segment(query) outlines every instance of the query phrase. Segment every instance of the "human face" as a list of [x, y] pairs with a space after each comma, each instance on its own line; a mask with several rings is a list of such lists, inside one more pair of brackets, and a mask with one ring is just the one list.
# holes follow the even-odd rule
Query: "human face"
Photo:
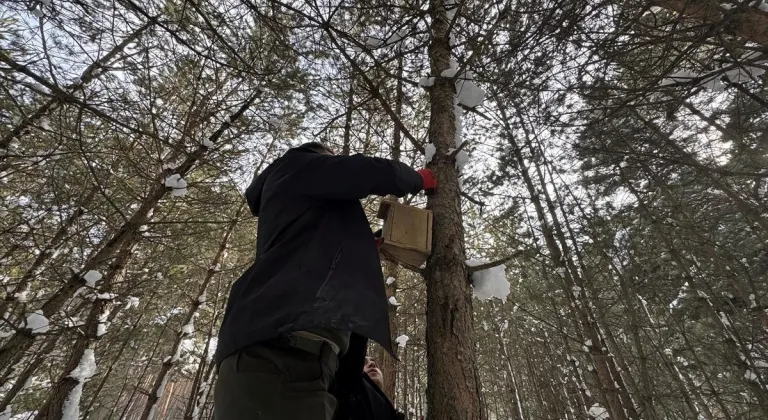
[[379, 388], [383, 388], [383, 375], [381, 371], [378, 367], [374, 359], [370, 357], [366, 357], [366, 359], [364, 367], [364, 371]]

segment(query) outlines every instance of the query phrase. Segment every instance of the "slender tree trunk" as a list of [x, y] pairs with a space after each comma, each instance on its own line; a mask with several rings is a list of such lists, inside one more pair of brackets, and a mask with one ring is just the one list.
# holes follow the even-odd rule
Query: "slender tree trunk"
[[[156, 411], [157, 405], [163, 396], [164, 389], [170, 377], [172, 368], [177, 364], [180, 352], [180, 347], [184, 339], [190, 337], [193, 333], [186, 332], [182, 329], [178, 335], [171, 349], [171, 356], [167, 357], [163, 362], [149, 394], [141, 416], [141, 420], [152, 420]], [[218, 273], [218, 269], [224, 258], [229, 241], [236, 226], [241, 214], [246, 207], [243, 201], [238, 209], [232, 221], [225, 232], [221, 242], [202, 283], [195, 298], [192, 302], [185, 316], [183, 325], [189, 325], [193, 320], [202, 303], [199, 297], [204, 296], [208, 287], [214, 276]]]
[[[376, 361], [380, 368], [384, 376], [383, 391], [391, 401], [395, 401], [396, 388], [397, 384], [397, 375], [398, 371], [396, 361], [383, 349], [379, 349]], [[385, 279], [395, 279], [395, 282], [385, 285], [387, 297], [395, 296], [396, 292], [396, 281], [398, 277], [398, 266], [396, 262], [388, 260], [384, 262], [385, 272]], [[389, 316], [390, 330], [393, 335], [398, 335], [398, 328], [397, 307], [389, 304]], [[398, 352], [398, 346], [394, 349]]]
[[[466, 263], [458, 171], [453, 157], [449, 156], [449, 150], [455, 148], [454, 84], [453, 78], [437, 77], [429, 92], [430, 110], [429, 140], [435, 145], [437, 152], [428, 166], [433, 170], [438, 181], [438, 188], [434, 195], [429, 197], [427, 207], [433, 211], [433, 252], [426, 264], [427, 302], [427, 331], [428, 383], [427, 387], [428, 415], [431, 419], [448, 420], [481, 420], [483, 416], [475, 351], [472, 296]], [[432, 42], [429, 46], [430, 74], [439, 75], [450, 66], [451, 48], [449, 44], [450, 22], [442, 0], [431, 0], [430, 5]]]
[[103, 376], [96, 389], [93, 393], [89, 402], [83, 411], [82, 419], [87, 419], [91, 413], [96, 402], [100, 398], [100, 394], [114, 370], [116, 364], [120, 359], [128, 345], [134, 337], [134, 333], [138, 328], [146, 313], [145, 311], [142, 311], [134, 322], [130, 330], [121, 343], [113, 363], [110, 364]]
[[61, 336], [55, 336], [50, 338], [49, 338], [45, 345], [36, 353], [16, 379], [13, 386], [6, 392], [0, 404], [0, 412], [4, 411], [23, 388], [26, 383], [32, 376], [46, 357], [53, 351], [60, 337]]
[[[38, 411], [35, 420], [57, 420], [62, 418], [64, 403], [70, 398], [71, 392], [75, 387], [81, 384], [80, 380], [71, 376], [71, 372], [78, 366], [86, 349], [94, 347], [94, 342], [100, 338], [99, 331], [100, 324], [107, 321], [102, 318], [105, 311], [109, 310], [113, 304], [112, 299], [95, 298], [84, 327], [85, 333], [77, 338], [72, 346], [72, 352], [57, 382], [51, 390], [47, 398]], [[134, 248], [132, 244], [125, 244], [109, 267], [99, 284], [102, 293], [110, 293], [114, 282], [124, 275], [126, 265], [132, 254]], [[79, 398], [75, 403], [80, 404]]]

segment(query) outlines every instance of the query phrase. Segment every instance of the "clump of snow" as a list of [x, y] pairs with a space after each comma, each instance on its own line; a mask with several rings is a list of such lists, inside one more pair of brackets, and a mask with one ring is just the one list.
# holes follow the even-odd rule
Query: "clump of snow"
[[181, 331], [183, 335], [190, 335], [194, 333], [195, 332], [194, 325], [194, 318], [191, 318], [189, 322], [183, 326], [182, 327]]
[[213, 148], [214, 144], [209, 138], [207, 138], [203, 140], [202, 145], [207, 148]]
[[680, 306], [680, 301], [681, 299], [685, 299], [688, 293], [689, 285], [686, 281], [680, 289], [678, 295], [674, 301], [669, 304], [669, 310], [671, 311], [676, 308]]
[[106, 334], [107, 330], [111, 323], [108, 319], [110, 311], [106, 306], [103, 311], [98, 318], [97, 332], [96, 334], [98, 338]]
[[71, 316], [73, 317], [66, 317], [65, 320], [65, 324], [68, 328], [72, 328], [84, 325], [85, 323], [84, 321], [80, 320], [80, 318], [76, 316]]
[[463, 110], [459, 105], [454, 105], [455, 129], [455, 143], [458, 148], [461, 144], [462, 140], [462, 120]]
[[78, 420], [80, 415], [80, 410], [79, 406], [85, 382], [91, 379], [96, 372], [97, 367], [93, 349], [86, 349], [83, 354], [77, 367], [70, 373], [69, 377], [76, 380], [77, 384], [70, 392], [63, 404], [62, 409], [62, 420]]
[[405, 335], [401, 335], [395, 339], [395, 341], [398, 345], [399, 347], [404, 348], [406, 347], [406, 344], [409, 339], [409, 336]]
[[388, 277], [386, 280], [386, 285], [390, 285], [396, 282], [396, 279], [393, 277]]
[[436, 152], [436, 148], [434, 144], [430, 143], [425, 147], [425, 157], [426, 163], [430, 163], [433, 158]]
[[88, 287], [94, 287], [96, 283], [97, 282], [103, 278], [101, 277], [103, 277], [101, 273], [95, 270], [89, 270], [83, 277]]
[[609, 419], [609, 414], [607, 410], [599, 404], [595, 403], [596, 404], [592, 405], [588, 411], [589, 416], [597, 420], [604, 420]]
[[737, 6], [731, 3], [722, 3], [721, 2], [720, 7], [726, 10], [730, 10], [736, 7]]
[[400, 304], [397, 300], [395, 296], [391, 296], [388, 300], [388, 301], [391, 305], [396, 307], [400, 306]]
[[[488, 269], [477, 271], [472, 274], [472, 284], [474, 297], [483, 300], [487, 300], [495, 297], [500, 299], [505, 302], [510, 292], [510, 282], [506, 279], [505, 268], [503, 264]], [[477, 266], [488, 263], [488, 261], [480, 260], [470, 260], [465, 263], [471, 267]]]
[[451, 20], [454, 18], [458, 5], [457, 0], [445, 0], [444, 5], [446, 10], [446, 14], [448, 19]]
[[184, 196], [187, 192], [187, 181], [182, 178], [180, 174], [173, 174], [165, 179], [165, 186], [168, 187], [173, 188], [171, 195], [175, 197]]
[[205, 293], [204, 293], [199, 296], [198, 295], [197, 301], [202, 304], [206, 302], [207, 298]]
[[750, 308], [756, 308], [757, 306], [756, 298], [754, 294], [750, 294], [749, 296], [750, 304]]
[[129, 309], [131, 308], [138, 307], [140, 301], [138, 297], [130, 296], [128, 296], [126, 305], [125, 309]]
[[485, 98], [486, 92], [474, 83], [474, 77], [471, 71], [468, 70], [461, 74], [460, 74], [456, 83], [456, 89], [458, 102], [466, 107], [473, 108], [481, 105]]
[[22, 328], [30, 329], [33, 334], [38, 334], [47, 332], [50, 328], [49, 321], [44, 315], [42, 310], [36, 310], [35, 312], [28, 314], [25, 322]]
[[18, 292], [14, 293], [13, 298], [18, 302], [23, 303], [28, 301], [28, 298], [29, 290], [25, 288], [25, 289]]
[[92, 377], [95, 374], [97, 367], [95, 359], [94, 350], [92, 349], [86, 349], [83, 354], [77, 367], [70, 373], [69, 377], [75, 379], [79, 381], [86, 381]]
[[463, 172], [462, 171], [464, 167], [467, 163], [469, 159], [469, 157], [468, 153], [462, 150], [456, 154], [455, 159], [456, 163], [456, 167], [459, 172]]
[[582, 288], [577, 285], [574, 285], [572, 288], [572, 293], [573, 291], [574, 298], [578, 298], [580, 295]]
[[118, 297], [118, 295], [114, 293], [98, 293], [94, 296], [99, 300], [113, 300]]
[[12, 411], [12, 405], [8, 404], [3, 412], [0, 413], [0, 420], [9, 420], [11, 419]]
[[763, 1], [760, 5], [757, 6], [759, 10], [768, 13], [768, 2], [767, 2], [764, 0]]
[[435, 81], [435, 77], [423, 77], [419, 79], [419, 86], [424, 88], [433, 86]]

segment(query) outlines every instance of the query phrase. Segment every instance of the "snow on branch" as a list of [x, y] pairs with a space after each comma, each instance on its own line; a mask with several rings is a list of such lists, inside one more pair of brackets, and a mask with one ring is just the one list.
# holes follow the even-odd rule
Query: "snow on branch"
[[[496, 297], [505, 302], [510, 292], [510, 282], [506, 279], [505, 266], [502, 264], [496, 264], [484, 270], [476, 270], [471, 276], [473, 292], [474, 297], [483, 300], [487, 300]], [[478, 267], [486, 265], [486, 262], [478, 260], [470, 260], [466, 262], [469, 267]]]
[[468, 274], [472, 275], [473, 274], [479, 271], [487, 270], [504, 264], [521, 255], [523, 251], [518, 251], [514, 253], [501, 259], [489, 262], [485, 262], [480, 264], [471, 265], [468, 261]]

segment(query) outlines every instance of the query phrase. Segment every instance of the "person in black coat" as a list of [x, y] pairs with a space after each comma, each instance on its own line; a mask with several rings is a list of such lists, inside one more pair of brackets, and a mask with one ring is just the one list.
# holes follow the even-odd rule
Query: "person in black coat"
[[[359, 200], [370, 195], [394, 195], [400, 197], [436, 187], [434, 175], [428, 170], [417, 171], [399, 162], [360, 155], [336, 156], [322, 144], [310, 143], [288, 151], [256, 176], [245, 193], [252, 214], [259, 217], [256, 260], [232, 286], [219, 335], [215, 359], [219, 370], [214, 396], [214, 415], [217, 420], [253, 419], [264, 420], [292, 419], [311, 420], [330, 420], [336, 411], [337, 397], [344, 399], [349, 392], [357, 392], [358, 381], [351, 375], [336, 375], [337, 371], [350, 372], [344, 361], [359, 375], [365, 354], [365, 343], [369, 337], [392, 354], [387, 302], [378, 252], [368, 220]], [[337, 393], [328, 393], [332, 384]]]
[[[350, 351], [342, 360], [342, 366], [339, 370], [336, 380], [331, 387], [331, 391], [336, 397], [338, 401], [338, 409], [333, 420], [405, 420], [405, 415], [395, 409], [391, 401], [382, 390], [384, 375], [378, 367], [372, 358], [363, 356], [367, 343], [366, 339], [351, 342], [350, 350], [360, 345], [364, 351]], [[363, 355], [362, 364], [362, 371], [353, 372], [353, 368], [360, 365], [360, 355]]]

